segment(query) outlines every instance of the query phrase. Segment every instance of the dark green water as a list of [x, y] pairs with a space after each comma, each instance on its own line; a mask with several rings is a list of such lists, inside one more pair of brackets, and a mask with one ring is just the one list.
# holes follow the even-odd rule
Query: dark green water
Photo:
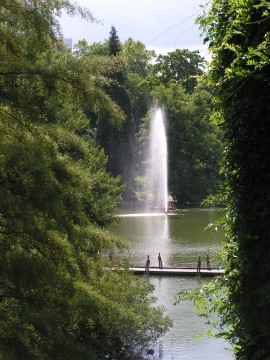
[[[217, 254], [221, 247], [223, 236], [222, 230], [213, 227], [209, 230], [205, 230], [208, 225], [215, 222], [222, 215], [219, 210], [188, 209], [167, 216], [163, 214], [149, 214], [136, 211], [121, 211], [120, 223], [111, 227], [111, 231], [125, 238], [130, 245], [130, 250], [122, 255], [128, 257], [133, 265], [145, 265], [148, 254], [150, 258], [150, 266], [158, 266], [158, 253], [161, 253], [163, 266], [185, 266], [196, 267], [199, 255], [202, 261], [202, 267], [206, 266], [206, 256], [209, 252], [212, 266], [221, 266]], [[195, 314], [192, 303], [186, 301], [173, 306], [173, 297], [178, 290], [185, 289], [192, 289], [200, 287], [210, 279], [204, 278], [196, 279], [192, 277], [146, 277], [144, 281], [149, 281], [156, 286], [155, 294], [158, 298], [158, 304], [162, 304], [173, 320], [173, 326], [161, 341], [162, 356], [157, 348], [153, 359], [169, 360], [173, 359], [186, 360], [196, 359], [201, 360], [232, 360], [233, 356], [231, 351], [224, 349], [230, 346], [220, 339], [215, 339], [205, 336], [197, 340], [195, 336], [206, 331], [207, 327], [204, 319], [200, 318]]]

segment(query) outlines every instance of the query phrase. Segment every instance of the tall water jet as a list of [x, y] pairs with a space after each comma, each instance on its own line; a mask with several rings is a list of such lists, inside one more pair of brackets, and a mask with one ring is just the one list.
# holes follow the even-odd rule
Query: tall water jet
[[157, 109], [152, 117], [150, 124], [149, 161], [148, 186], [148, 191], [151, 199], [153, 203], [153, 207], [158, 208], [163, 208], [167, 214], [168, 206], [168, 164], [167, 166], [168, 158], [167, 141], [165, 125], [165, 117], [163, 112], [160, 108]]

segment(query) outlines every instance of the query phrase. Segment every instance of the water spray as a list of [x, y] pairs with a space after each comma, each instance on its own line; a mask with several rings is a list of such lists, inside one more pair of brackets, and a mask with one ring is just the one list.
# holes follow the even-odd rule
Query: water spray
[[155, 112], [151, 120], [150, 125], [150, 135], [149, 158], [149, 184], [148, 189], [149, 193], [154, 200], [153, 206], [159, 208], [164, 208], [165, 214], [167, 214], [168, 210], [168, 164], [167, 166], [168, 159], [167, 140], [165, 126], [165, 118], [164, 114], [160, 108], [155, 111]]

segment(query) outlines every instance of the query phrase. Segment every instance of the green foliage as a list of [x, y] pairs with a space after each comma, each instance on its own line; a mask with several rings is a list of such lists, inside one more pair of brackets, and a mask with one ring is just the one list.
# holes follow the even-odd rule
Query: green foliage
[[185, 88], [186, 92], [192, 94], [198, 82], [198, 76], [203, 73], [203, 68], [205, 64], [204, 58], [200, 56], [199, 51], [190, 51], [186, 49], [182, 50], [178, 49], [173, 52], [169, 52], [168, 54], [164, 55], [159, 55], [153, 68], [154, 73], [159, 80], [159, 82], [165, 85], [168, 85], [173, 82], [178, 82]]
[[[214, 337], [222, 337], [227, 340], [230, 340], [230, 331], [232, 330], [228, 325], [231, 314], [231, 310], [233, 309], [234, 305], [227, 300], [227, 294], [225, 293], [226, 285], [226, 279], [220, 279], [220, 277], [214, 281], [212, 281], [205, 285], [201, 289], [197, 289], [189, 291], [182, 290], [177, 293], [174, 299], [174, 303], [177, 304], [181, 303], [183, 301], [189, 301], [194, 302], [195, 306], [198, 316], [205, 318], [207, 322], [208, 327], [207, 334]], [[220, 316], [217, 314], [224, 314], [224, 316]]]
[[[114, 109], [118, 109], [118, 119], [117, 123], [112, 115], [112, 111], [107, 111], [103, 103], [94, 107], [90, 104], [85, 106], [85, 113], [89, 120], [88, 124], [80, 129], [79, 134], [87, 135], [94, 139], [95, 143], [103, 148], [108, 157], [107, 170], [114, 175], [121, 175], [122, 179], [122, 183], [126, 183], [126, 189], [123, 195], [124, 199], [128, 199], [132, 196], [133, 178], [135, 128], [132, 110], [130, 95], [128, 91], [127, 70], [127, 65], [120, 51], [122, 46], [117, 35], [116, 29], [112, 27], [109, 40], [107, 40], [102, 44], [96, 44], [89, 45], [84, 41], [80, 42], [76, 45], [78, 49], [76, 53], [80, 60], [87, 64], [91, 69], [88, 68], [90, 72], [95, 74], [95, 78], [99, 80], [98, 86], [102, 86], [103, 91], [107, 94], [114, 103]], [[110, 47], [112, 48], [114, 53], [111, 53]]]
[[199, 202], [208, 195], [216, 192], [220, 183], [219, 169], [220, 165], [222, 151], [221, 134], [218, 130], [217, 126], [211, 122], [210, 117], [212, 109], [211, 98], [211, 94], [205, 90], [199, 88], [191, 95], [185, 92], [183, 88], [177, 84], [172, 84], [169, 86], [158, 86], [153, 93], [160, 104], [165, 105], [168, 124], [167, 126], [169, 154], [169, 189], [176, 197], [179, 203], [192, 202]]
[[[123, 182], [129, 184], [123, 199], [132, 199], [134, 193], [141, 198], [144, 192], [144, 179], [140, 185], [140, 189], [134, 187], [134, 170], [136, 165], [137, 181], [142, 174], [145, 160], [142, 156], [142, 152], [146, 148], [147, 136], [147, 122], [143, 121], [149, 109], [153, 107], [153, 97], [161, 106], [166, 105], [169, 121], [168, 126], [170, 154], [170, 191], [174, 193], [181, 202], [199, 202], [206, 196], [215, 192], [219, 184], [218, 166], [221, 155], [221, 137], [215, 125], [209, 120], [212, 111], [211, 96], [207, 91], [201, 88], [195, 90], [195, 86], [198, 82], [197, 76], [202, 73], [204, 59], [196, 52], [190, 52], [186, 50], [178, 50], [158, 59], [156, 65], [152, 64], [155, 54], [145, 48], [144, 44], [129, 39], [121, 45], [114, 27], [109, 39], [103, 44], [86, 45], [83, 41], [83, 57], [88, 64], [99, 64], [102, 68], [104, 88], [110, 96], [123, 111], [125, 115], [125, 120], [120, 126], [116, 127], [114, 122], [110, 122], [110, 115], [105, 113], [101, 110], [95, 113], [86, 110], [87, 115], [91, 117], [90, 130], [82, 132], [94, 137], [97, 144], [103, 148], [109, 159], [107, 169], [114, 174], [120, 174], [123, 178]], [[109, 45], [116, 47], [116, 42], [118, 51], [114, 56], [103, 56], [109, 53]], [[135, 142], [135, 131], [138, 135]], [[142, 128], [144, 133], [142, 139]]]
[[74, 54], [79, 57], [80, 56], [86, 55], [91, 56], [98, 56], [96, 55], [103, 56], [108, 56], [109, 54], [109, 46], [108, 41], [104, 41], [103, 43], [98, 43], [88, 44], [86, 40], [84, 39], [79, 41], [74, 45], [74, 49], [73, 54]]
[[124, 195], [125, 199], [130, 200], [132, 196], [133, 181], [134, 151], [133, 152], [135, 137], [135, 132], [131, 101], [127, 88], [125, 73], [125, 65], [120, 56], [121, 44], [114, 27], [112, 27], [109, 40], [109, 54], [111, 58], [118, 58], [123, 66], [110, 74], [111, 82], [105, 89], [110, 97], [123, 112], [125, 116], [125, 120], [122, 125], [121, 129], [116, 129], [108, 124], [108, 120], [106, 116], [99, 116], [97, 131], [97, 141], [100, 146], [104, 148], [105, 152], [108, 156], [108, 170], [115, 175], [121, 175], [125, 184], [127, 185]]
[[217, 190], [218, 191], [213, 194], [211, 194], [202, 200], [201, 205], [204, 207], [225, 207], [228, 199], [227, 198], [226, 188], [223, 183]]
[[150, 88], [149, 79], [153, 65], [152, 64], [155, 55], [154, 51], [147, 50], [144, 44], [138, 41], [136, 42], [130, 38], [123, 43], [121, 54], [123, 56], [126, 66], [127, 88], [130, 96], [135, 127], [135, 132], [138, 132], [142, 119], [147, 113], [152, 106], [153, 100], [149, 90]]
[[[214, 54], [208, 79], [215, 93], [216, 110], [219, 119], [223, 119], [222, 126], [225, 138], [225, 165], [224, 170], [228, 210], [227, 215], [226, 254], [227, 270], [222, 286], [225, 297], [219, 300], [216, 309], [226, 330], [222, 333], [234, 346], [237, 359], [256, 360], [269, 358], [270, 311], [269, 304], [269, 226], [270, 222], [269, 181], [269, 145], [268, 136], [270, 132], [269, 122], [270, 110], [269, 104], [270, 66], [269, 40], [270, 22], [269, 1], [215, 0], [209, 12], [198, 20], [206, 33], [206, 41], [210, 41], [210, 50]], [[211, 309], [211, 295], [209, 305]]]
[[123, 55], [127, 64], [127, 71], [130, 73], [137, 74], [143, 77], [147, 76], [149, 74], [151, 67], [151, 63], [156, 53], [152, 50], [148, 50], [143, 43], [139, 41], [135, 41], [129, 37], [122, 45], [122, 49], [121, 52]]
[[109, 42], [110, 41], [106, 40], [102, 43], [96, 43], [88, 44], [86, 40], [84, 38], [74, 45], [74, 54], [78, 56], [86, 55], [89, 56], [95, 56], [108, 57], [109, 55]]
[[[186, 50], [178, 50], [173, 53], [158, 57], [156, 64], [150, 67], [146, 80], [139, 78], [138, 84], [139, 88], [148, 90], [158, 106], [164, 106], [166, 110], [169, 153], [169, 188], [180, 204], [191, 203], [197, 203], [210, 194], [215, 193], [220, 185], [220, 178], [219, 171], [222, 149], [222, 136], [216, 125], [212, 120], [212, 98], [210, 93], [201, 86], [194, 89], [198, 82], [198, 75], [202, 73], [202, 67], [205, 60], [196, 52], [190, 52]], [[143, 156], [147, 147], [149, 123], [149, 118], [142, 119], [137, 135], [139, 149], [137, 155], [140, 166], [136, 180], [136, 197], [145, 198], [145, 185], [146, 179], [142, 178], [147, 164], [146, 160]], [[153, 102], [149, 97], [148, 104]]]
[[117, 34], [117, 32], [114, 26], [111, 27], [111, 28], [109, 40], [109, 55], [112, 56], [116, 56], [121, 50], [121, 44], [119, 38]]
[[[119, 176], [115, 178], [106, 171], [107, 160], [103, 150], [94, 146], [89, 136], [79, 137], [77, 132], [87, 125], [86, 107], [93, 114], [98, 110], [107, 116], [111, 123], [121, 124], [123, 113], [105, 92], [104, 62], [100, 68], [95, 58], [83, 56], [77, 57], [68, 52], [57, 39], [55, 12], [65, 9], [72, 13], [82, 13], [81, 9], [67, 1], [15, 1], [3, 1], [0, 6], [1, 21], [0, 28], [2, 41], [0, 45], [0, 130], [2, 135], [0, 145], [0, 314], [0, 358], [7, 359], [140, 359], [147, 344], [155, 340], [164, 333], [170, 324], [169, 320], [163, 316], [162, 308], [152, 306], [154, 300], [151, 296], [152, 287], [140, 281], [128, 272], [127, 265], [116, 258], [112, 263], [107, 260], [107, 253], [126, 246], [124, 241], [108, 233], [104, 228], [111, 222], [123, 190]], [[89, 13], [83, 12], [84, 17], [91, 18]]]

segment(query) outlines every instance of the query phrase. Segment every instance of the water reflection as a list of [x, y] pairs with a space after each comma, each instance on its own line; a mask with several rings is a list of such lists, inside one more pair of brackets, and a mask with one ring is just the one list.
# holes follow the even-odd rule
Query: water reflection
[[210, 280], [204, 279], [191, 279], [187, 277], [151, 277], [149, 281], [156, 286], [155, 294], [158, 298], [158, 303], [164, 306], [173, 320], [174, 325], [162, 339], [163, 357], [164, 360], [175, 359], [188, 360], [192, 359], [207, 360], [232, 360], [233, 356], [231, 350], [225, 350], [230, 346], [222, 340], [210, 338], [206, 334], [200, 338], [194, 338], [201, 334], [205, 334], [207, 326], [204, 319], [197, 316], [194, 310], [192, 302], [184, 301], [177, 305], [173, 305], [173, 297], [177, 289], [185, 289], [190, 290], [200, 286]]
[[[126, 238], [130, 245], [130, 250], [126, 255], [133, 265], [145, 265], [148, 254], [150, 258], [150, 266], [158, 266], [158, 254], [161, 253], [163, 266], [196, 266], [199, 255], [202, 260], [202, 266], [206, 266], [206, 256], [209, 252], [213, 265], [220, 265], [216, 254], [221, 248], [221, 242], [223, 238], [223, 231], [213, 229], [204, 231], [208, 224], [216, 221], [222, 215], [216, 210], [209, 210], [194, 209], [190, 210], [180, 211], [176, 214], [166, 216], [165, 214], [146, 214], [134, 211], [132, 215], [124, 212], [119, 224], [112, 226], [111, 231]], [[207, 327], [203, 318], [199, 318], [194, 312], [192, 302], [182, 302], [178, 305], [173, 305], [173, 297], [178, 290], [184, 289], [189, 290], [200, 286], [208, 280], [203, 278], [199, 279], [188, 277], [149, 277], [144, 278], [156, 286], [155, 294], [158, 298], [158, 303], [164, 306], [174, 322], [174, 327], [162, 338], [163, 360], [177, 359], [182, 360], [196, 359], [201, 360], [233, 360], [232, 352], [224, 349], [229, 345], [219, 339], [209, 338], [205, 336], [197, 341], [193, 338], [200, 333], [205, 333]]]
[[221, 248], [220, 242], [223, 237], [222, 231], [213, 229], [204, 231], [208, 224], [216, 221], [220, 216], [219, 211], [192, 209], [166, 215], [163, 213], [147, 213], [139, 212], [125, 213], [120, 215], [120, 224], [112, 227], [111, 230], [122, 235], [127, 239], [131, 246], [131, 250], [127, 255], [134, 266], [141, 266], [145, 264], [147, 256], [150, 255], [151, 266], [157, 266], [157, 259], [158, 253], [161, 253], [164, 266], [188, 266], [192, 267], [196, 266], [199, 256], [201, 256], [202, 262], [202, 266], [206, 266], [206, 257], [209, 252], [211, 260], [213, 266], [218, 266], [222, 265], [216, 255]]

